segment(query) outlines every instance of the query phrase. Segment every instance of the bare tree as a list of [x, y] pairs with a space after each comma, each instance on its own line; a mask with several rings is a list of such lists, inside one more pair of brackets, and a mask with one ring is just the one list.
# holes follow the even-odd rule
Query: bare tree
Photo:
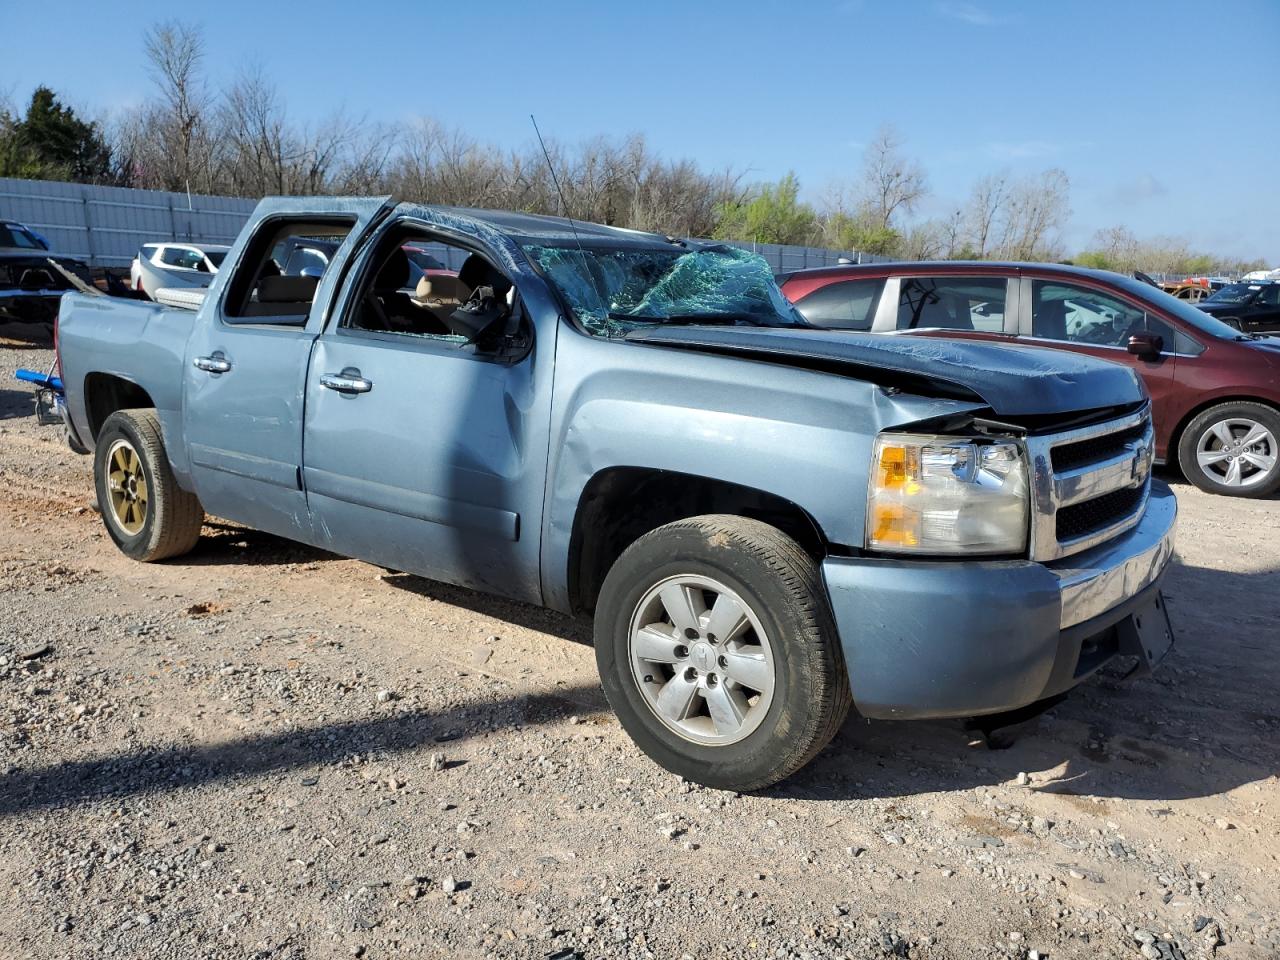
[[1006, 172], [983, 176], [974, 186], [964, 212], [968, 244], [977, 258], [982, 259], [988, 255], [1009, 195], [1009, 178]]
[[903, 235], [898, 255], [910, 260], [932, 260], [944, 256], [947, 250], [949, 227], [949, 221], [928, 220], [911, 226]]
[[208, 138], [204, 129], [210, 102], [200, 71], [204, 55], [203, 39], [197, 28], [171, 20], [153, 27], [144, 39], [144, 49], [161, 95], [161, 108], [146, 111], [145, 120], [151, 136], [163, 146], [163, 153], [153, 152], [149, 159], [148, 178], [174, 191], [209, 186]]
[[1001, 241], [993, 253], [1012, 259], [1022, 260], [1055, 259], [1061, 255], [1058, 233], [1070, 214], [1069, 197], [1069, 180], [1064, 171], [1055, 168], [1046, 171], [1038, 177], [1030, 177], [1015, 183], [1011, 186], [1001, 219]]
[[941, 255], [947, 259], [955, 259], [963, 256], [967, 258], [973, 256], [973, 252], [967, 245], [965, 239], [965, 218], [962, 210], [956, 210], [940, 223], [939, 230]]
[[903, 156], [901, 151], [902, 139], [890, 125], [882, 126], [865, 151], [863, 177], [866, 201], [878, 218], [880, 227], [887, 229], [894, 226], [894, 218], [897, 213], [909, 214], [913, 212], [919, 200], [927, 194], [927, 180], [923, 170], [918, 163]]

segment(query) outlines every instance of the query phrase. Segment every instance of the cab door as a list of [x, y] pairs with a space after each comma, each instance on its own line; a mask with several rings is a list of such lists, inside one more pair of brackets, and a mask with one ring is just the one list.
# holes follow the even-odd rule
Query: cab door
[[[420, 221], [392, 221], [357, 255], [363, 263], [344, 286], [338, 310], [316, 342], [305, 387], [304, 481], [319, 546], [406, 572], [531, 602], [541, 601], [539, 554], [548, 447], [555, 326], [550, 322], [535, 340], [533, 319], [518, 289], [512, 298], [515, 348], [494, 350], [451, 335], [407, 299], [408, 269], [394, 267], [406, 244], [447, 244]], [[475, 243], [470, 251], [455, 247], [450, 262], [466, 259], [456, 281], [466, 282], [472, 255], [502, 263], [501, 257]]]
[[385, 207], [384, 199], [337, 199], [289, 198], [261, 202], [214, 279], [188, 339], [184, 366], [183, 427], [195, 490], [208, 513], [294, 539], [313, 540], [301, 478], [305, 383], [310, 353], [339, 279], [333, 268], [319, 278], [281, 278], [273, 256], [286, 237], [318, 232], [343, 239], [331, 266], [342, 263]]

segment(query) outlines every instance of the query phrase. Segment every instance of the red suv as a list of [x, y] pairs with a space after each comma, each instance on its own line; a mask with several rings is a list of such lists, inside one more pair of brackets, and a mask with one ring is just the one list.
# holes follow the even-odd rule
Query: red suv
[[782, 290], [811, 324], [825, 328], [913, 335], [974, 338], [1064, 349], [1129, 365], [1141, 374], [1152, 399], [1158, 460], [1177, 465], [1190, 481], [1209, 492], [1259, 498], [1280, 489], [1280, 338], [1246, 334], [1144, 282], [1117, 274], [1060, 265], [945, 261], [829, 267], [798, 272], [778, 277]]

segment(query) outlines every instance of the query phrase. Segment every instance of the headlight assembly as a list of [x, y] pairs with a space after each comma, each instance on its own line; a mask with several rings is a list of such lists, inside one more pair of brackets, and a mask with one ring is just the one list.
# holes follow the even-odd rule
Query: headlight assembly
[[868, 497], [866, 547], [881, 552], [928, 554], [1017, 554], [1027, 550], [1029, 519], [1028, 467], [1020, 446], [1013, 441], [882, 433], [875, 443]]

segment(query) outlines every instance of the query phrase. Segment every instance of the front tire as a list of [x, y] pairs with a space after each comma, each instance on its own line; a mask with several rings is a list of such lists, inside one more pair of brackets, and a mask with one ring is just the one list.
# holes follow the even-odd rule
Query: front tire
[[198, 541], [204, 517], [203, 509], [196, 497], [179, 486], [171, 470], [164, 446], [157, 415], [153, 409], [134, 409], [117, 412], [108, 417], [98, 435], [95, 448], [95, 487], [106, 531], [124, 554], [136, 560], [150, 562], [188, 553]]
[[765, 523], [740, 517], [713, 515], [679, 521], [649, 532], [624, 551], [603, 583], [595, 618], [595, 648], [602, 686], [624, 729], [648, 756], [671, 772], [709, 787], [755, 791], [782, 780], [809, 762], [837, 733], [850, 707], [848, 675], [817, 565], [792, 539]]
[[1188, 424], [1179, 441], [1178, 450], [1179, 464], [1188, 480], [1206, 492], [1238, 497], [1266, 497], [1280, 488], [1280, 412], [1269, 406], [1255, 402], [1239, 401], [1219, 404], [1200, 413]]

